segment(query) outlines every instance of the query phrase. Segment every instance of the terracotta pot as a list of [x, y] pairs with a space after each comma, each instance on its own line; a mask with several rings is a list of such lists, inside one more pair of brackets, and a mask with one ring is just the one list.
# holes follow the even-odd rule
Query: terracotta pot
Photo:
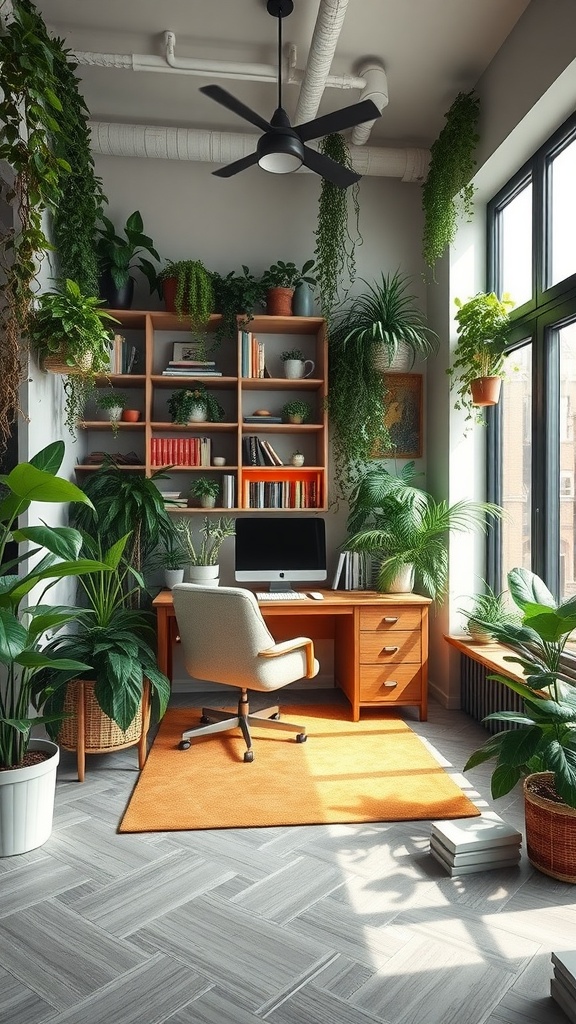
[[490, 376], [476, 379], [472, 381], [470, 385], [472, 396], [472, 404], [478, 406], [490, 406], [498, 404], [501, 389], [502, 379], [498, 376]]
[[274, 288], [268, 289], [266, 300], [267, 314], [273, 316], [292, 316], [292, 302], [294, 290], [290, 288], [279, 288]]
[[166, 311], [173, 313], [176, 313], [175, 301], [177, 288], [177, 280], [175, 276], [174, 278], [168, 278], [162, 281], [162, 293]]
[[122, 421], [127, 422], [138, 422], [140, 418], [141, 414], [139, 410], [131, 409], [123, 409], [121, 417]]

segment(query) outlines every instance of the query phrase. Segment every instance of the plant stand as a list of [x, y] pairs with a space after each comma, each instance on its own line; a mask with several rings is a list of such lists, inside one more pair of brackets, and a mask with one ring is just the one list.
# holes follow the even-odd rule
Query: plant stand
[[61, 747], [67, 750], [77, 750], [78, 781], [83, 783], [85, 776], [85, 755], [107, 753], [137, 745], [138, 749], [138, 765], [141, 770], [146, 762], [146, 739], [150, 721], [149, 683], [145, 683], [142, 701], [133, 722], [125, 732], [118, 727], [115, 722], [102, 712], [94, 696], [94, 683], [89, 681], [73, 680], [68, 685], [63, 709], [72, 715], [63, 721], [58, 736], [58, 741]]

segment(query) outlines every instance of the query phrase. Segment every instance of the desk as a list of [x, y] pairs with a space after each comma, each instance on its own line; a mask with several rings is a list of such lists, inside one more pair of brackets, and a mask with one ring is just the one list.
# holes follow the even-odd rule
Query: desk
[[[341, 591], [323, 590], [324, 601], [308, 599], [301, 602], [264, 601], [259, 607], [270, 631], [277, 642], [301, 635], [316, 640], [333, 638], [335, 683], [343, 690], [351, 705], [354, 722], [360, 720], [360, 708], [418, 706], [421, 721], [427, 718], [428, 660], [428, 613], [429, 599], [415, 594], [398, 594], [386, 595], [369, 591]], [[158, 666], [171, 680], [172, 676], [172, 647], [177, 639], [177, 628], [171, 591], [161, 591], [153, 602], [157, 614]]]

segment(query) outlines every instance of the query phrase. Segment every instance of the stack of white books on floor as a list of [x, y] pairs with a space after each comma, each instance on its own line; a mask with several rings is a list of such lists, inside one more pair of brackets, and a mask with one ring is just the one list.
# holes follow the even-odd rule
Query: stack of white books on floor
[[551, 958], [554, 966], [554, 975], [551, 981], [551, 995], [564, 1012], [570, 1021], [576, 1024], [576, 950], [558, 952], [552, 952]]
[[495, 812], [486, 812], [479, 817], [433, 822], [431, 827], [430, 852], [446, 871], [452, 876], [517, 865], [520, 860], [521, 833], [505, 822]]

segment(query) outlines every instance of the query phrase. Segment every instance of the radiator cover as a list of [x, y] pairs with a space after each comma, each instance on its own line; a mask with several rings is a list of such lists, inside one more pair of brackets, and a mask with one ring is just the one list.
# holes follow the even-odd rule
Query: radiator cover
[[[489, 714], [501, 711], [516, 711], [521, 712], [523, 708], [523, 701], [519, 694], [497, 680], [488, 678], [495, 673], [465, 654], [461, 653], [461, 706], [464, 711], [480, 723]], [[514, 723], [495, 721], [483, 723], [488, 731], [492, 734], [515, 727]]]

